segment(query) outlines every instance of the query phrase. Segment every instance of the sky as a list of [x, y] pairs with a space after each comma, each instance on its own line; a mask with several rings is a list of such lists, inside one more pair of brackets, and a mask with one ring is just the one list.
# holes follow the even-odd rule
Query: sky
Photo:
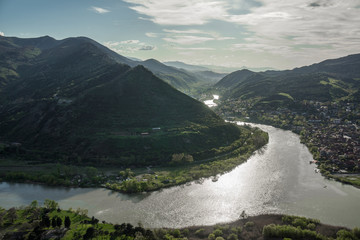
[[69, 37], [85, 36], [93, 39], [124, 56], [145, 60], [151, 58], [161, 61], [181, 61], [189, 64], [202, 65], [212, 65], [237, 68], [244, 66], [252, 68], [261, 67], [269, 67], [279, 69], [290, 69], [352, 54], [360, 53], [360, 0], [0, 0], [0, 35], [29, 38], [47, 35], [59, 40]]

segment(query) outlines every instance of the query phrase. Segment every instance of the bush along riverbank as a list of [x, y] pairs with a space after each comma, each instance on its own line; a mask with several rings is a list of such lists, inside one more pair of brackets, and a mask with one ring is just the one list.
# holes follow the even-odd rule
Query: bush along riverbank
[[209, 150], [212, 154], [206, 159], [197, 160], [191, 155], [184, 153], [177, 153], [173, 154], [170, 163], [166, 165], [142, 168], [136, 168], [106, 167], [102, 166], [98, 167], [69, 165], [48, 163], [35, 164], [24, 161], [9, 159], [4, 159], [1, 164], [0, 177], [3, 181], [14, 182], [41, 183], [55, 186], [78, 187], [104, 187], [116, 191], [130, 193], [152, 191], [167, 187], [184, 184], [196, 180], [202, 181], [203, 178], [213, 177], [214, 182], [217, 180], [218, 175], [230, 171], [245, 161], [257, 150], [262, 148], [268, 141], [268, 134], [257, 128], [244, 127], [242, 131], [242, 138], [235, 141], [228, 146]]
[[82, 209], [72, 210], [74, 209], [62, 210], [55, 201], [46, 199], [43, 206], [39, 206], [37, 201], [33, 201], [30, 205], [17, 208], [11, 208], [7, 210], [0, 208], [0, 239], [63, 239], [67, 240], [88, 239], [101, 239], [110, 240], [114, 239], [139, 240], [182, 240], [193, 239], [222, 240], [273, 239], [285, 239], [328, 240], [332, 239], [343, 240], [360, 240], [360, 228], [349, 229], [342, 227], [332, 226], [321, 224], [318, 220], [295, 216], [277, 215], [272, 215], [248, 216], [244, 211], [237, 221], [231, 223], [219, 224], [212, 226], [195, 226], [179, 229], [167, 229], [163, 228], [155, 229], [150, 229], [144, 228], [140, 222], [135, 226], [129, 223], [116, 224], [108, 223], [95, 218], [87, 216], [87, 210]]

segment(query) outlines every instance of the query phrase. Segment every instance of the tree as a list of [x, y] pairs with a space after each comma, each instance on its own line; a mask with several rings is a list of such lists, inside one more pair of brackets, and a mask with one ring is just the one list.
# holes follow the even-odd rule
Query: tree
[[243, 219], [247, 218], [247, 214], [246, 213], [244, 209], [240, 215], [241, 218]]
[[54, 229], [57, 225], [57, 222], [56, 217], [53, 217], [51, 220], [51, 225]]
[[45, 199], [44, 204], [44, 206], [48, 209], [52, 211], [53, 210], [57, 209], [59, 207], [58, 203], [53, 200], [47, 199]]
[[97, 175], [98, 171], [95, 167], [86, 167], [85, 172], [86, 170], [86, 175], [90, 178], [92, 179], [93, 178]]
[[38, 202], [39, 201], [35, 200], [31, 202], [29, 206], [32, 210], [38, 207]]
[[60, 228], [62, 224], [62, 219], [59, 217], [57, 217], [56, 222], [57, 227], [59, 227]]
[[83, 237], [85, 239], [90, 239], [94, 237], [95, 229], [93, 227], [89, 227], [86, 231], [86, 232]]
[[42, 218], [41, 222], [41, 226], [49, 228], [51, 224], [50, 218], [46, 215], [43, 215]]
[[69, 216], [66, 216], [64, 222], [65, 229], [66, 228], [70, 228], [71, 224], [71, 221]]

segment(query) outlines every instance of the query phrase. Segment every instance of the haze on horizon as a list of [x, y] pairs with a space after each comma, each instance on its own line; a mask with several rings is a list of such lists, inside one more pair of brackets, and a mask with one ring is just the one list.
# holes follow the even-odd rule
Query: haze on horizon
[[328, 59], [340, 57], [360, 52], [360, 0], [295, 0], [291, 1], [273, 0], [126, 0], [79, 0], [75, 1], [21, 0], [0, 0], [0, 35], [27, 38], [48, 35], [57, 39], [79, 36], [89, 37], [108, 47], [122, 55], [142, 59], [154, 58], [160, 61], [179, 61], [199, 65], [214, 65], [228, 67], [270, 67], [278, 69], [286, 69], [308, 65]]

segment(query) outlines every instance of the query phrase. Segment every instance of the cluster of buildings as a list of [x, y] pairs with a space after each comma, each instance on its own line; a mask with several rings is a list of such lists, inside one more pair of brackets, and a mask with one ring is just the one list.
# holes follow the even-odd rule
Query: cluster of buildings
[[330, 102], [304, 101], [298, 104], [297, 108], [288, 109], [288, 108], [267, 109], [255, 110], [253, 107], [253, 102], [238, 100], [229, 100], [214, 111], [228, 119], [249, 119], [253, 122], [258, 122], [272, 125], [278, 127], [291, 130], [301, 135], [302, 140], [311, 150], [314, 156], [325, 169], [331, 173], [360, 173], [360, 130], [358, 126], [360, 126], [360, 105], [356, 103], [344, 102]]

